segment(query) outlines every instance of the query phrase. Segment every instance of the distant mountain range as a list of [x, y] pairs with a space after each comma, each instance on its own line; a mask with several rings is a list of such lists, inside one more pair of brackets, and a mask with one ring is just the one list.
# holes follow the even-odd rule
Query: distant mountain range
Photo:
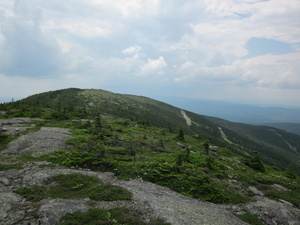
[[293, 133], [300, 134], [300, 108], [276, 107], [267, 107], [248, 105], [244, 104], [232, 103], [222, 101], [208, 100], [197, 100], [188, 98], [166, 97], [161, 97], [160, 100], [170, 104], [193, 112], [198, 114], [211, 116], [220, 118], [234, 122], [238, 122], [257, 125], [266, 125], [274, 127], [288, 131]]
[[300, 135], [300, 123], [268, 123], [264, 125], [269, 126], [284, 130], [288, 132], [289, 132]]

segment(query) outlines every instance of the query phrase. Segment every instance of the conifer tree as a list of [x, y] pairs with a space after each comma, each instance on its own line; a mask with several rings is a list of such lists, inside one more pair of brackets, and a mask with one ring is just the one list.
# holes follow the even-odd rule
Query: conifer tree
[[177, 138], [178, 140], [184, 142], [185, 141], [184, 136], [184, 132], [182, 128], [182, 126], [179, 130], [179, 132]]
[[204, 148], [207, 155], [209, 155], [209, 142], [210, 141], [206, 140], [203, 145]]
[[286, 168], [285, 173], [288, 178], [296, 179], [297, 177], [296, 173], [294, 172], [293, 165], [291, 164]]

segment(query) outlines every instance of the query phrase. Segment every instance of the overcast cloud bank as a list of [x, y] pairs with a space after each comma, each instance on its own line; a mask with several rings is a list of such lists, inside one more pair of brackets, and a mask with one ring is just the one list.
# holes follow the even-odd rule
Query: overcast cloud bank
[[20, 0], [1, 0], [0, 8], [0, 97], [4, 99], [25, 97], [34, 93], [69, 87], [98, 88], [119, 92], [150, 96], [157, 95], [191, 97], [281, 104], [300, 105], [300, 2], [296, 0], [271, 0], [267, 1], [255, 0], [192, 0], [188, 1], [154, 0], [68, 0], [64, 1]]

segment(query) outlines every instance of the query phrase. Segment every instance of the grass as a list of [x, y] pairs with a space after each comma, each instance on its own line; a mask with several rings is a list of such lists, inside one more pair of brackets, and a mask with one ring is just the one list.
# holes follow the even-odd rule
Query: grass
[[23, 168], [22, 164], [20, 163], [17, 163], [13, 164], [0, 164], [0, 171], [3, 170], [7, 170], [16, 169], [18, 170]]
[[[71, 130], [73, 137], [65, 142], [70, 150], [57, 150], [54, 154], [42, 156], [38, 158], [32, 157], [29, 153], [20, 157], [22, 161], [48, 161], [65, 166], [74, 166], [82, 168], [87, 168], [98, 171], [113, 171], [118, 178], [128, 179], [141, 177], [145, 180], [168, 187], [175, 191], [191, 197], [198, 198], [216, 203], [230, 203], [235, 204], [249, 202], [252, 196], [241, 193], [241, 188], [232, 188], [231, 181], [234, 180], [245, 187], [258, 184], [279, 184], [290, 189], [295, 190], [300, 187], [299, 179], [291, 179], [285, 176], [282, 171], [277, 171], [266, 165], [266, 172], [259, 172], [249, 167], [244, 164], [245, 158], [237, 155], [227, 148], [218, 148], [217, 154], [207, 153], [202, 145], [206, 142], [198, 135], [185, 135], [185, 140], [180, 143], [184, 146], [179, 146], [174, 134], [165, 129], [156, 128], [148, 124], [110, 117], [101, 120], [101, 124], [72, 121], [67, 124], [66, 121], [51, 121], [44, 124], [67, 125]], [[48, 197], [57, 198], [67, 198], [84, 196], [96, 199], [116, 198], [112, 193], [121, 192], [117, 196], [126, 195], [116, 188], [98, 184], [88, 185], [89, 189], [83, 182], [78, 182], [71, 187], [64, 186], [60, 181], [56, 180], [57, 185], [49, 187], [47, 191]], [[65, 197], [61, 196], [61, 192], [65, 193]], [[72, 194], [68, 195], [70, 189]]]
[[106, 201], [125, 200], [131, 200], [132, 196], [132, 194], [125, 189], [117, 186], [110, 185], [106, 184], [108, 185], [97, 185], [93, 186], [88, 190], [89, 192], [88, 197], [89, 195], [90, 199], [97, 201]]
[[285, 191], [269, 190], [265, 192], [266, 196], [271, 198], [277, 200], [281, 199], [287, 201], [291, 203], [295, 206], [299, 208], [300, 208], [300, 192], [299, 190]]
[[16, 137], [4, 136], [3, 135], [0, 139], [0, 152], [6, 149], [8, 144], [12, 141], [16, 139]]
[[249, 196], [245, 196], [245, 195], [240, 193], [236, 190], [228, 190], [228, 192], [227, 192], [230, 200], [228, 201], [232, 204], [247, 203], [253, 201]]
[[17, 193], [21, 195], [29, 201], [39, 201], [43, 199], [50, 198], [73, 199], [81, 199], [87, 197], [93, 200], [98, 201], [104, 201], [127, 200], [131, 200], [132, 194], [125, 189], [117, 186], [105, 184], [99, 184], [100, 180], [95, 177], [79, 174], [62, 174], [54, 176], [48, 180], [48, 183], [55, 182], [57, 185], [46, 186], [46, 185], [27, 187], [23, 187], [15, 191]]
[[258, 216], [255, 215], [248, 212], [247, 212], [243, 214], [235, 214], [236, 217], [237, 215], [237, 217], [251, 225], [264, 225], [264, 223], [262, 223], [258, 217]]
[[23, 168], [21, 163], [16, 163], [14, 164], [0, 164], [0, 171], [14, 169], [21, 169]]
[[109, 225], [117, 224], [140, 225], [170, 225], [169, 223], [165, 223], [164, 221], [160, 219], [152, 220], [148, 223], [143, 222], [140, 218], [141, 217], [140, 213], [136, 212], [137, 211], [130, 210], [123, 208], [114, 208], [109, 210], [101, 209], [94, 209], [84, 212], [77, 211], [73, 213], [69, 213], [60, 218], [61, 225], [83, 225], [81, 224], [90, 225], [106, 224]]
[[49, 157], [51, 156], [49, 155], [43, 155], [38, 157], [34, 157], [33, 158], [32, 153], [28, 153], [20, 155], [20, 160], [24, 162], [33, 162], [46, 161], [50, 161]]
[[41, 126], [35, 126], [30, 128], [29, 128], [25, 130], [22, 132], [20, 133], [23, 135], [33, 132], [36, 132], [40, 130], [41, 128]]
[[47, 187], [45, 186], [33, 185], [35, 186], [27, 187], [23, 187], [16, 190], [14, 192], [24, 197], [28, 201], [37, 202], [46, 198], [47, 198]]
[[[285, 186], [289, 183], [288, 188], [294, 187], [295, 188], [299, 187], [299, 182], [295, 182], [288, 178], [282, 178], [282, 172], [275, 171], [268, 167], [265, 172], [259, 172], [252, 169], [244, 164], [244, 157], [236, 155], [228, 149], [223, 148], [219, 148], [217, 155], [207, 154], [203, 146], [204, 141], [198, 137], [185, 135], [184, 148], [180, 147], [175, 139], [176, 135], [164, 129], [160, 129], [147, 125], [131, 121], [119, 119], [103, 119], [101, 122], [101, 127], [95, 127], [95, 123], [88, 127], [80, 128], [83, 123], [74, 123], [69, 125], [72, 127], [73, 138], [66, 141], [69, 146], [73, 146], [71, 150], [60, 150], [48, 158], [51, 162], [61, 164], [67, 166], [75, 166], [97, 170], [114, 172], [117, 177], [126, 180], [133, 178], [141, 177], [145, 180], [162, 185], [166, 186], [185, 195], [210, 201], [216, 203], [230, 203], [235, 204], [248, 202], [252, 200], [250, 197], [240, 193], [224, 184], [228, 183], [228, 178], [237, 180], [246, 186], [258, 183], [265, 183], [272, 184], [277, 183]], [[99, 132], [104, 135], [99, 137]], [[191, 146], [189, 151], [187, 146]]]

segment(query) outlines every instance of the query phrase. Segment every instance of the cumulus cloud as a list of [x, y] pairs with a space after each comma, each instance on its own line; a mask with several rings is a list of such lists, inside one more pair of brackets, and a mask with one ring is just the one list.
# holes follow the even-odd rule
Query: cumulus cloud
[[126, 55], [132, 55], [132, 57], [136, 59], [139, 58], [139, 53], [138, 55], [139, 51], [140, 53], [141, 47], [136, 45], [135, 46], [131, 46], [122, 50], [122, 52]]
[[147, 74], [152, 73], [154, 76], [154, 73], [162, 74], [165, 67], [167, 67], [167, 63], [166, 62], [162, 56], [161, 56], [157, 59], [148, 59], [147, 63], [141, 67], [141, 70], [142, 74]]
[[[205, 0], [201, 1], [123, 0], [106, 1], [102, 0], [71, 1], [11, 0], [1, 0], [0, 5], [0, 73], [6, 82], [14, 77], [27, 77], [30, 84], [36, 79], [59, 79], [67, 86], [73, 84], [79, 87], [120, 88], [126, 92], [126, 87], [132, 93], [133, 86], [138, 94], [146, 93], [146, 88], [160, 88], [165, 91], [169, 90], [171, 96], [175, 85], [177, 93], [199, 94], [209, 96], [211, 88], [218, 86], [219, 91], [212, 93], [224, 97], [228, 86], [232, 89], [247, 88], [254, 90], [262, 88], [278, 93], [278, 89], [289, 90], [300, 95], [299, 73], [300, 47], [300, 20], [299, 16], [300, 4], [299, 0], [274, 0], [270, 1], [260, 0]], [[276, 43], [283, 43], [290, 48], [282, 53], [274, 54], [264, 53], [253, 55], [251, 48], [259, 48], [248, 44], [252, 39], [274, 40], [273, 45], [276, 49]], [[141, 87], [140, 83], [148, 83], [147, 87]], [[285, 92], [288, 99], [291, 92]]]
[[15, 16], [3, 16], [4, 18], [1, 23], [1, 27], [2, 41], [0, 47], [0, 55], [1, 59], [0, 66], [0, 71], [5, 74], [15, 76], [27, 76], [38, 77], [50, 75], [57, 75], [63, 66], [63, 60], [59, 46], [55, 39], [51, 34], [42, 32], [39, 26], [39, 22], [42, 17], [41, 10], [33, 10], [26, 4], [22, 1], [16, 1], [14, 7]]

